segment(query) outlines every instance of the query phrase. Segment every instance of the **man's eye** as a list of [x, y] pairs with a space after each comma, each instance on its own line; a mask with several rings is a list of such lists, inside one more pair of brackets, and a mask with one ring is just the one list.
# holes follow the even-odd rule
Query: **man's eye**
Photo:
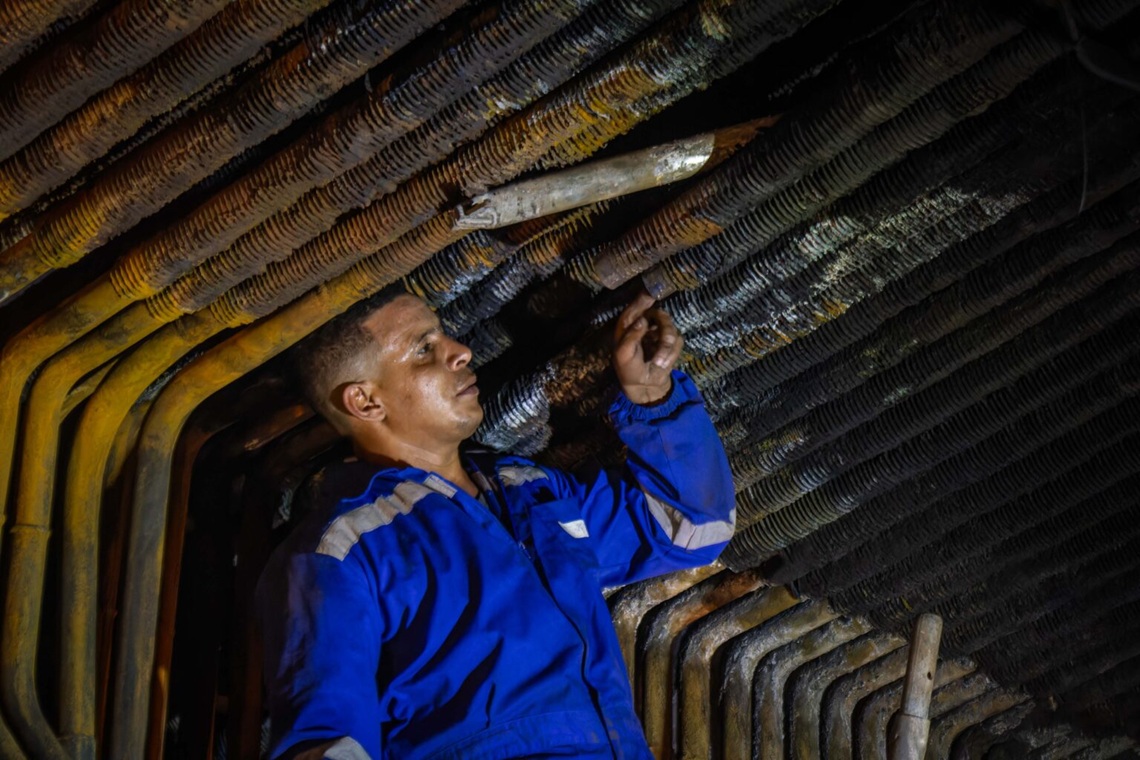
[[431, 342], [422, 344], [417, 351], [417, 355], [423, 356], [428, 354], [432, 349], [432, 343]]

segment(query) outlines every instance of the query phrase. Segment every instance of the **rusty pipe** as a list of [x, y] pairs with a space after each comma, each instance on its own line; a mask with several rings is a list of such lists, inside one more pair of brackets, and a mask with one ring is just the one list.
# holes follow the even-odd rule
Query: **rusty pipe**
[[642, 718], [647, 740], [656, 757], [662, 758], [672, 756], [672, 738], [671, 711], [673, 680], [673, 667], [672, 660], [674, 640], [685, 628], [710, 612], [761, 588], [761, 579], [754, 573], [733, 574], [725, 573], [706, 580], [670, 600], [654, 612], [653, 624], [645, 641], [642, 656], [644, 664], [641, 670]]
[[326, 0], [280, 0], [274, 4], [261, 0], [240, 0], [227, 5], [195, 31], [134, 73], [107, 87], [0, 165], [0, 219], [26, 207], [135, 132], [151, 118], [170, 109], [256, 53], [264, 45], [326, 4]]
[[19, 76], [10, 82], [6, 97], [0, 101], [0, 131], [5, 135], [0, 144], [0, 160], [5, 159], [22, 147], [43, 129], [74, 109], [91, 95], [126, 75], [197, 28], [224, 5], [224, 0], [210, 0], [172, 5], [161, 0], [124, 0], [93, 22], [71, 30], [72, 34], [33, 57], [19, 69]]
[[930, 724], [930, 703], [934, 685], [934, 675], [938, 660], [938, 652], [943, 620], [935, 614], [924, 613], [917, 619], [912, 637], [902, 697], [902, 705], [891, 732], [889, 754], [890, 760], [924, 760]]
[[790, 756], [798, 760], [818, 760], [821, 756], [821, 721], [826, 693], [834, 682], [905, 645], [903, 637], [878, 631], [854, 640], [805, 666], [803, 674], [795, 680], [788, 719]]
[[1027, 695], [1002, 689], [994, 689], [947, 713], [934, 722], [931, 729], [928, 745], [928, 749], [932, 757], [945, 758], [950, 756], [951, 744], [964, 730], [1008, 711], [1028, 700]]
[[[8, 579], [3, 630], [5, 645], [0, 653], [0, 695], [18, 733], [37, 756], [62, 757], [66, 754], [40, 709], [35, 672], [52, 506], [59, 432], [63, 417], [63, 403], [74, 384], [91, 369], [113, 358], [119, 350], [114, 341], [81, 341], [51, 361], [34, 383], [26, 405], [24, 437], [20, 465], [14, 529], [20, 532], [21, 540], [13, 545], [11, 570]], [[95, 732], [85, 733], [72, 723], [79, 712], [69, 709], [75, 706], [64, 696], [60, 729], [65, 741], [83, 743], [82, 736], [93, 737]], [[97, 576], [95, 560], [76, 568], [72, 576], [85, 586], [77, 592], [88, 594]], [[89, 635], [93, 646], [94, 629], [69, 630], [65, 636]], [[64, 565], [71, 556], [65, 550]]]
[[751, 746], [755, 757], [783, 758], [785, 750], [785, 691], [787, 680], [795, 670], [807, 663], [870, 631], [872, 626], [861, 618], [839, 617], [794, 642], [774, 651], [762, 659], [752, 677], [752, 729]]
[[0, 4], [0, 73], [8, 68], [54, 23], [81, 16], [94, 4], [96, 0], [15, 0]]
[[[905, 678], [881, 689], [869, 698], [862, 709], [858, 734], [859, 758], [889, 758], [888, 734], [898, 720]], [[979, 679], [966, 681], [968, 688], [962, 690], [963, 678], [975, 670], [974, 663], [965, 659], [944, 661], [937, 666], [932, 684], [938, 698], [938, 710], [932, 700], [930, 707], [931, 715], [936, 717], [994, 687], [993, 682], [983, 676]]]
[[[36, 232], [0, 254], [0, 302], [10, 297], [50, 270], [70, 265], [180, 194], [184, 188], [218, 169], [229, 157], [285, 127], [331, 90], [336, 90], [412, 40], [423, 29], [438, 21], [455, 7], [460, 0], [438, 0], [438, 4], [414, 3], [391, 0], [378, 7], [349, 5], [318, 35], [314, 35], [274, 61], [264, 73], [231, 94], [215, 108], [203, 110], [106, 173], [75, 202], [50, 213]], [[187, 150], [188, 145], [215, 145], [214, 151]], [[121, 203], [122, 198], [134, 198], [132, 203]]]
[[[993, 46], [1013, 36], [1020, 28], [1010, 20], [995, 20], [981, 5], [973, 4], [967, 9], [935, 14], [896, 31], [890, 45], [877, 38], [867, 43], [866, 55], [877, 61], [863, 72], [863, 63], [816, 97], [800, 114], [786, 116], [761, 140], [752, 143], [703, 182], [596, 254], [594, 268], [599, 283], [611, 289], [674, 253], [717, 234], [748, 209], [818, 167], [943, 80], [964, 69], [984, 56]], [[861, 102], [864, 98], [875, 103], [873, 108]]]
[[609, 599], [609, 607], [627, 671], [634, 693], [634, 704], [640, 714], [642, 700], [639, 687], [642, 680], [637, 664], [636, 638], [638, 628], [645, 616], [652, 610], [723, 569], [716, 563], [702, 567], [670, 574], [662, 577], [626, 586], [615, 592]]
[[760, 661], [769, 654], [835, 619], [837, 615], [821, 601], [807, 601], [788, 610], [730, 642], [724, 657], [724, 679], [717, 707], [723, 732], [721, 746], [726, 760], [749, 757], [752, 750], [752, 677]]
[[860, 700], [904, 676], [908, 653], [906, 648], [900, 648], [838, 680], [825, 699], [823, 724], [827, 733], [825, 752], [821, 755], [829, 760], [849, 760], [854, 757], [854, 749], [857, 745], [857, 739], [854, 734], [854, 712]]
[[757, 590], [714, 611], [691, 626], [676, 655], [680, 662], [680, 682], [678, 690], [679, 758], [709, 758], [712, 752], [713, 688], [711, 663], [716, 650], [727, 641], [753, 628], [762, 626], [782, 612], [797, 605], [799, 601], [787, 587], [775, 587]]

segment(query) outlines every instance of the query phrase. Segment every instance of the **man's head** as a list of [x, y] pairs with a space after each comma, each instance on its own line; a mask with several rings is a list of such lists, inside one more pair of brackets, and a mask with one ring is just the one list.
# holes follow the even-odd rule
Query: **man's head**
[[457, 445], [474, 432], [483, 417], [473, 371], [468, 367], [471, 357], [469, 349], [445, 335], [435, 314], [419, 299], [400, 290], [389, 289], [326, 324], [298, 347], [296, 362], [305, 392], [313, 406], [340, 431], [365, 450], [397, 459], [400, 446], [431, 450]]

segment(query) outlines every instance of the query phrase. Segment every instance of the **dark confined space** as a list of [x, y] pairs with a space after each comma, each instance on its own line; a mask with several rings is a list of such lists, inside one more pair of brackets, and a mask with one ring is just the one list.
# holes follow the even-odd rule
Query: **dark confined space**
[[[1136, 758], [1140, 729], [1140, 147], [1140, 5], [1134, 0], [241, 0], [19, 0], [0, 5], [0, 488], [4, 506], [0, 566], [0, 758], [259, 757], [266, 729], [252, 591], [267, 557], [305, 510], [310, 475], [347, 453], [344, 442], [301, 401], [289, 349], [325, 321], [394, 283], [426, 300], [452, 335], [472, 348], [486, 416], [474, 443], [572, 470], [614, 465], [624, 454], [600, 418], [610, 386], [609, 323], [638, 290], [649, 289], [686, 337], [681, 365], [700, 389], [727, 450], [736, 488], [737, 533], [716, 565], [613, 590], [608, 598], [648, 741], [658, 758], [885, 758], [902, 699], [911, 630], [922, 612], [943, 619], [927, 757]], [[699, 135], [707, 136], [708, 158], [687, 178], [490, 230], [462, 224], [487, 191]]]

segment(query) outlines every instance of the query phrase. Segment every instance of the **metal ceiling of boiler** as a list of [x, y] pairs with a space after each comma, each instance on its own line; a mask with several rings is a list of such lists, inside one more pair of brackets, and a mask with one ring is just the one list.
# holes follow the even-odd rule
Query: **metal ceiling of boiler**
[[[1139, 14], [1135, 0], [734, 0], [233, 0], [8, 0], [0, 8], [0, 481], [4, 507], [0, 757], [160, 756], [256, 757], [262, 719], [248, 603], [261, 561], [288, 524], [292, 491], [338, 444], [299, 402], [283, 366], [290, 345], [364, 296], [403, 278], [475, 352], [488, 401], [481, 441], [575, 468], [613, 461], [619, 455], [595, 414], [607, 383], [604, 322], [642, 285], [659, 295], [687, 337], [684, 365], [705, 393], [735, 468], [740, 526], [724, 565], [616, 591], [610, 598], [650, 742], [661, 757], [881, 757], [906, 658], [904, 633], [923, 610], [945, 618], [930, 756], [1065, 758], [1133, 757], [1140, 724], [1140, 406], [1140, 236]], [[717, 134], [713, 160], [691, 180], [497, 230], [468, 231], [457, 224], [464, 201], [518, 178], [708, 131]]]

